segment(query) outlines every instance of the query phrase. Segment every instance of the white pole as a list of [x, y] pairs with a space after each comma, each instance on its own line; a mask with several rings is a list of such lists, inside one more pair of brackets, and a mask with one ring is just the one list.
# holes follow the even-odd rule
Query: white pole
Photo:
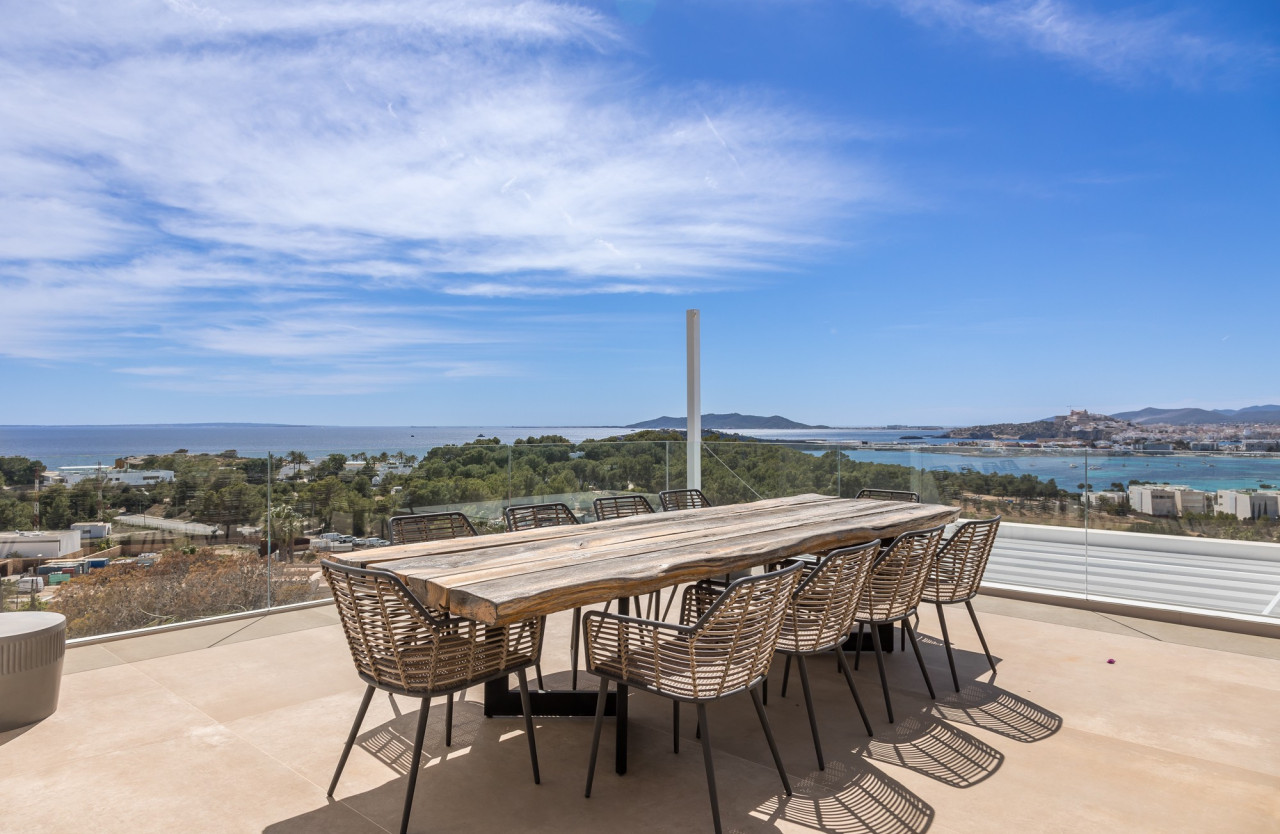
[[695, 309], [686, 310], [687, 351], [687, 488], [701, 489], [701, 414], [700, 391], [700, 312]]

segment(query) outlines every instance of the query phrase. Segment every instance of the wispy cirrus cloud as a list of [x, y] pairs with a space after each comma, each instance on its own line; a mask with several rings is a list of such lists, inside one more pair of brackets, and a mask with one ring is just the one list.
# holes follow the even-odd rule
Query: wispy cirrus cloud
[[1196, 85], [1210, 78], [1245, 76], [1277, 64], [1276, 49], [1265, 44], [1239, 42], [1200, 32], [1188, 14], [1153, 12], [1144, 7], [1108, 13], [1090, 11], [1063, 0], [890, 0], [890, 5], [921, 23], [974, 34], [990, 41], [1011, 44], [1061, 59], [1096, 74], [1127, 83], [1158, 77], [1179, 84]]
[[[829, 243], [830, 224], [865, 206], [893, 199], [884, 177], [834, 151], [849, 128], [730, 89], [653, 89], [638, 83], [625, 33], [591, 8], [560, 2], [284, 2], [137, 0], [108, 4], [75, 1], [13, 8], [0, 35], [0, 278], [14, 326], [0, 331], [0, 354], [27, 359], [115, 358], [117, 368], [181, 368], [186, 358], [323, 364], [328, 368], [374, 356], [397, 363], [427, 352], [442, 374], [492, 373], [500, 364], [456, 361], [469, 346], [501, 344], [521, 329], [508, 318], [506, 335], [458, 318], [456, 301], [628, 292], [659, 293], [724, 286], [728, 276], [776, 266]], [[92, 309], [93, 326], [67, 326], [65, 312]], [[370, 299], [386, 300], [396, 313], [368, 308]]]

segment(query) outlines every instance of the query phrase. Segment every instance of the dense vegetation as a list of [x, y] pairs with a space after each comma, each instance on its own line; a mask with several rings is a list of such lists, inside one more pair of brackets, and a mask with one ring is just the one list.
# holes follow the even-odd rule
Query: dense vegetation
[[[482, 529], [499, 530], [503, 505], [547, 499], [566, 500], [584, 514], [596, 495], [630, 491], [650, 494], [685, 486], [685, 440], [681, 432], [653, 430], [574, 444], [559, 436], [528, 437], [504, 445], [497, 437], [432, 449], [421, 459], [406, 454], [332, 455], [299, 472], [280, 467], [307, 463], [304, 453], [292, 452], [271, 462], [274, 478], [268, 486], [267, 459], [239, 457], [233, 449], [217, 455], [177, 453], [147, 457], [141, 467], [175, 471], [175, 481], [140, 487], [105, 484], [95, 480], [43, 489], [38, 496], [41, 528], [58, 529], [78, 520], [110, 519], [123, 510], [218, 525], [222, 542], [236, 539], [236, 527], [270, 525], [273, 539], [290, 559], [293, 537], [331, 530], [389, 539], [387, 521], [396, 514], [450, 506], [468, 512]], [[1003, 513], [1008, 520], [1079, 526], [1085, 513], [1078, 494], [1028, 474], [930, 471], [904, 466], [856, 461], [843, 452], [798, 444], [761, 443], [740, 436], [711, 434], [703, 444], [702, 489], [714, 503], [724, 504], [809, 492], [853, 498], [863, 487], [913, 490], [925, 501], [962, 506], [969, 516]], [[1274, 540], [1280, 525], [1266, 520], [1241, 522], [1225, 518], [1154, 519], [1131, 516], [1127, 504], [1104, 501], [1091, 512], [1091, 523], [1114, 528]], [[32, 529], [36, 496], [28, 485], [41, 465], [23, 458], [0, 458], [0, 473], [10, 485], [0, 492], [0, 529]], [[398, 472], [379, 475], [379, 464], [399, 463]], [[273, 512], [267, 516], [269, 488]]]

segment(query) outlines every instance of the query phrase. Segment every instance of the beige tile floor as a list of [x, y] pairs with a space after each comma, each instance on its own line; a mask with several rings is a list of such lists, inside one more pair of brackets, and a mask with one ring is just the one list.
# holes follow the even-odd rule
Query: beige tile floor
[[[888, 658], [897, 724], [888, 724], [872, 659], [855, 675], [877, 735], [866, 737], [833, 661], [817, 659], [811, 669], [828, 768], [818, 771], [797, 680], [785, 698], [780, 695], [781, 663], [773, 669], [769, 713], [795, 793], [784, 798], [748, 698], [742, 696], [709, 708], [726, 831], [748, 832], [1280, 832], [1280, 642], [1010, 600], [979, 598], [984, 628], [999, 662], [994, 680], [961, 609], [948, 619], [958, 643], [962, 692], [953, 692], [934, 615], [923, 612], [924, 652], [940, 698], [931, 702], [910, 653]], [[0, 735], [0, 832], [377, 832], [397, 830], [417, 703], [377, 695], [333, 801], [324, 792], [363, 688], [354, 673], [332, 608], [328, 606], [77, 648], [67, 654], [60, 710], [41, 724]], [[711, 829], [701, 756], [687, 707], [680, 755], [671, 753], [669, 702], [633, 694], [630, 773], [620, 778], [612, 772], [612, 733], [606, 733], [593, 798], [582, 797], [591, 721], [547, 717], [536, 722], [543, 784], [533, 785], [520, 718], [484, 719], [477, 687], [456, 710], [453, 748], [443, 747], [443, 709], [433, 709], [410, 831], [473, 832], [705, 832]], [[552, 617], [544, 669], [551, 683], [566, 679], [568, 615]]]

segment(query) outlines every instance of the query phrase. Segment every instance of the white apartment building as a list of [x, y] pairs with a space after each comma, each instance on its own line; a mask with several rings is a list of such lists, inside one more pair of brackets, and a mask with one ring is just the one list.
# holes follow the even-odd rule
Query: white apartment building
[[1216, 512], [1231, 515], [1243, 520], [1266, 517], [1273, 518], [1280, 518], [1280, 492], [1248, 490], [1223, 490], [1218, 492], [1215, 507]]
[[25, 531], [0, 533], [0, 558], [11, 557], [56, 559], [81, 550], [81, 530], [61, 530], [59, 531]]
[[82, 539], [95, 540], [111, 537], [112, 527], [111, 522], [78, 522], [71, 525], [71, 529], [81, 531], [82, 535]]
[[1135, 512], [1154, 516], [1177, 517], [1178, 509], [1173, 489], [1167, 486], [1145, 485], [1130, 485], [1128, 492], [1130, 504]]
[[1175, 517], [1191, 513], [1203, 514], [1214, 511], [1213, 493], [1195, 489], [1185, 485], [1131, 485], [1128, 492], [1131, 505], [1136, 512], [1156, 516]]
[[1214, 493], [1185, 487], [1173, 487], [1175, 504], [1179, 516], [1190, 513], [1203, 514], [1214, 512]]
[[1128, 498], [1127, 493], [1118, 491], [1099, 491], [1086, 493], [1086, 500], [1090, 506], [1096, 506], [1100, 504], [1102, 499], [1106, 499], [1116, 506], [1124, 503]]
[[174, 480], [174, 472], [170, 470], [133, 470], [109, 468], [94, 465], [61, 467], [55, 472], [46, 471], [42, 474], [41, 481], [43, 485], [57, 484], [74, 485], [84, 480], [101, 477], [108, 483], [132, 486], [146, 486]]

